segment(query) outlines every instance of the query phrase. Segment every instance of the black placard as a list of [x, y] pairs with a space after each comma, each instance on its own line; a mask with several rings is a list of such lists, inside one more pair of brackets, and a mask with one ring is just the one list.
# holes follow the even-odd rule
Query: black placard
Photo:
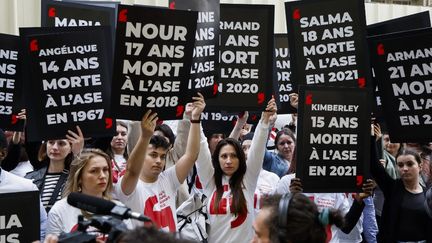
[[41, 19], [42, 27], [75, 27], [98, 26], [110, 26], [111, 35], [111, 39], [114, 40], [115, 34], [115, 29], [116, 17], [115, 19], [116, 8], [104, 6], [91, 5], [82, 3], [81, 4], [74, 2], [64, 2], [52, 1], [50, 2], [42, 2], [43, 11], [42, 12]]
[[19, 61], [19, 37], [10, 35], [0, 34], [0, 126], [3, 130], [18, 131], [22, 131], [24, 123], [22, 120], [17, 119], [16, 114], [23, 108], [22, 95], [22, 87], [21, 76], [19, 70], [20, 67], [18, 63]]
[[0, 216], [0, 238], [1, 242], [32, 242], [40, 240], [40, 208], [39, 191], [28, 191], [30, 192], [6, 193], [0, 193]]
[[273, 59], [274, 45], [273, 40], [274, 18], [274, 5], [252, 5], [230, 4], [221, 4], [220, 33], [220, 65], [221, 69], [220, 76], [220, 82], [218, 86], [218, 96], [214, 99], [207, 101], [207, 110], [213, 110], [218, 111], [223, 110], [237, 112], [246, 110], [253, 111], [262, 111], [266, 106], [266, 101], [269, 100], [273, 89]]
[[[406, 31], [417, 29], [426, 28], [431, 27], [431, 22], [430, 18], [429, 11], [418, 13], [406, 16], [385, 21], [373, 24], [367, 26], [367, 35], [370, 36], [387, 34], [395, 32]], [[372, 71], [373, 85], [375, 92], [375, 97], [376, 101], [373, 105], [373, 112], [375, 117], [379, 119], [383, 117], [382, 107], [381, 102], [381, 93], [378, 88], [377, 83], [380, 81], [375, 78], [374, 73]], [[373, 65], [372, 68], [373, 71]]]
[[134, 120], [140, 120], [146, 109], [156, 110], [160, 119], [166, 120], [182, 118], [184, 109], [184, 94], [187, 93], [197, 21], [197, 12], [192, 11], [174, 10], [167, 9], [120, 5], [118, 12], [118, 23], [117, 27], [112, 97], [112, 111], [119, 118]]
[[339, 86], [352, 87], [358, 87], [362, 88], [370, 85], [369, 63], [365, 35], [365, 25], [364, 0], [354, 0], [350, 1], [342, 0], [328, 0], [326, 1], [305, 1], [285, 2], [286, 15], [290, 52], [292, 67], [292, 78], [295, 84]]
[[46, 14], [42, 15], [41, 18], [42, 27], [74, 27], [97, 26], [114, 26], [115, 22], [115, 9], [110, 7], [97, 6], [85, 4], [80, 4], [73, 2], [64, 2], [53, 1], [45, 3], [43, 7]]
[[169, 8], [174, 9], [191, 10], [198, 11], [198, 15], [197, 30], [195, 36], [195, 45], [193, 55], [193, 60], [191, 70], [191, 76], [188, 85], [188, 89], [191, 91], [189, 96], [195, 95], [197, 91], [201, 92], [205, 97], [206, 99], [211, 98], [217, 95], [217, 83], [219, 79], [219, 29], [220, 15], [219, 0], [169, 0]]
[[375, 69], [376, 76], [380, 82], [378, 82], [378, 86], [381, 91], [385, 119], [389, 133], [392, 142], [429, 142], [431, 139], [430, 133], [432, 126], [432, 29], [428, 29], [397, 33], [393, 34], [373, 37], [370, 43], [372, 62]]
[[[64, 138], [67, 130], [76, 130], [75, 125], [79, 125], [86, 137], [106, 136], [113, 133], [113, 120], [109, 112], [110, 102], [110, 91], [111, 81], [109, 73], [111, 69], [110, 58], [111, 45], [109, 27], [86, 27], [80, 29], [76, 28], [71, 32], [52, 33], [52, 28], [47, 31], [43, 28], [30, 30], [33, 35], [23, 35], [23, 53], [26, 65], [26, 71], [29, 75], [24, 85], [27, 90], [31, 90], [31, 95], [26, 96], [27, 111], [28, 115], [27, 122], [28, 129], [27, 133], [29, 141], [37, 141], [51, 139]], [[48, 34], [35, 34], [36, 32]]]
[[[217, 134], [221, 133], [228, 137], [232, 131], [236, 123], [239, 116], [243, 116], [245, 112], [234, 114], [235, 113], [215, 112], [203, 112], [201, 116], [202, 124], [204, 132], [209, 139], [212, 134]], [[252, 125], [252, 131], [254, 130], [260, 119], [261, 114], [255, 113], [253, 112], [249, 114], [247, 121], [247, 125], [248, 124]]]
[[286, 34], [274, 34], [275, 50], [275, 67], [276, 73], [274, 76], [277, 85], [274, 85], [275, 91], [276, 97], [280, 98], [276, 101], [279, 103], [278, 108], [278, 114], [283, 114], [296, 113], [298, 109], [296, 109], [290, 105], [290, 94], [295, 92], [293, 86], [291, 79], [291, 63], [289, 54], [288, 43], [288, 38]]
[[380, 22], [374, 24], [368, 25], [366, 29], [367, 33], [367, 36], [381, 35], [390, 33], [397, 32], [412, 30], [422, 28], [426, 28], [431, 26], [429, 10], [424, 12], [409, 15]]
[[297, 175], [302, 181], [304, 192], [359, 192], [365, 179], [365, 175], [368, 171], [370, 143], [370, 116], [368, 96], [366, 89], [320, 86], [299, 86], [299, 114], [297, 142], [297, 164], [296, 171]]

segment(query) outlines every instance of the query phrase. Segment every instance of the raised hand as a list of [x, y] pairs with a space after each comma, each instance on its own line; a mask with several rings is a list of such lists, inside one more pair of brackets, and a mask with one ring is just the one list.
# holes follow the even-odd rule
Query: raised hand
[[193, 108], [191, 114], [191, 119], [194, 120], [199, 120], [201, 116], [201, 114], [204, 109], [206, 105], [204, 98], [202, 94], [198, 92], [198, 96], [192, 97], [193, 101], [194, 100], [192, 104], [193, 104]]
[[267, 104], [267, 106], [265, 110], [262, 114], [261, 120], [262, 119], [267, 125], [269, 122], [271, 117], [277, 112], [277, 108], [276, 103], [274, 97], [271, 97], [273, 98], [269, 100]]
[[152, 113], [152, 110], [147, 110], [143, 117], [142, 116], [141, 125], [141, 136], [146, 137], [150, 137], [153, 135], [156, 125], [157, 119], [158, 121], [157, 113]]
[[184, 116], [185, 116], [189, 119], [191, 118], [192, 112], [194, 105], [193, 107], [193, 103], [189, 102], [191, 103], [187, 103], [185, 107]]
[[289, 189], [291, 193], [299, 193], [303, 191], [303, 189], [301, 181], [299, 178], [293, 178], [292, 180], [291, 178], [291, 182], [289, 188]]
[[84, 137], [82, 132], [79, 126], [76, 126], [77, 132], [76, 134], [73, 130], [68, 130], [68, 134], [66, 134], [66, 137], [69, 142], [71, 145], [72, 151], [75, 156], [77, 156], [81, 152], [84, 147]]
[[362, 188], [363, 192], [356, 194], [355, 198], [356, 198], [357, 201], [360, 201], [372, 195], [373, 193], [373, 191], [376, 186], [376, 185], [375, 181], [371, 179], [367, 179], [367, 181], [363, 184]]
[[295, 108], [298, 109], [298, 94], [296, 93], [292, 93], [288, 96], [290, 97], [289, 101], [290, 99], [290, 105]]

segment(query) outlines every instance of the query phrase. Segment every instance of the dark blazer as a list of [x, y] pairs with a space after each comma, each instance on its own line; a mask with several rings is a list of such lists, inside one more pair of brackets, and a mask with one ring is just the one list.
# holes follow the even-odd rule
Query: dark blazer
[[[387, 243], [396, 242], [396, 238], [399, 221], [399, 209], [402, 202], [405, 188], [403, 183], [401, 179], [394, 179], [387, 174], [384, 168], [380, 163], [376, 151], [376, 146], [375, 141], [371, 141], [371, 150], [370, 167], [371, 173], [374, 178], [381, 189], [384, 195], [385, 199], [382, 212], [382, 231], [378, 235], [378, 242], [383, 242]], [[432, 242], [432, 230], [428, 230], [427, 233], [427, 242]], [[429, 219], [427, 228], [432, 229], [432, 219]], [[426, 193], [426, 188], [423, 187], [423, 192]]]

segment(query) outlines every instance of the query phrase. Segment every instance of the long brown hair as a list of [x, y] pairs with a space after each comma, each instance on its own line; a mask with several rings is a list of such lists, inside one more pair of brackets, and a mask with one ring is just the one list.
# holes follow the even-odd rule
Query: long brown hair
[[234, 173], [229, 180], [229, 185], [231, 190], [232, 196], [232, 213], [237, 214], [247, 214], [247, 208], [246, 201], [245, 197], [243, 193], [243, 178], [247, 170], [245, 155], [238, 140], [228, 138], [222, 140], [218, 143], [212, 156], [212, 161], [214, 169], [214, 177], [216, 188], [216, 196], [215, 203], [216, 211], [218, 211], [218, 207], [224, 191], [223, 189], [222, 180], [224, 173], [220, 166], [219, 159], [219, 154], [222, 147], [229, 145], [233, 146], [236, 152], [239, 162], [239, 167]]

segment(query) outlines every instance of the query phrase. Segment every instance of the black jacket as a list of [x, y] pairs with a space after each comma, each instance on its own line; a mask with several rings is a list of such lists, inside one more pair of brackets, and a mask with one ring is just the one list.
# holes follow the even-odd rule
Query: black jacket
[[[371, 142], [371, 148], [370, 169], [372, 175], [383, 192], [385, 199], [382, 212], [382, 229], [378, 236], [378, 242], [382, 242], [389, 243], [396, 242], [397, 230], [399, 222], [399, 213], [402, 202], [405, 189], [404, 190], [404, 185], [401, 179], [394, 179], [387, 174], [384, 168], [380, 163], [376, 151], [375, 142]], [[428, 230], [427, 232], [427, 242], [432, 242], [432, 230]], [[432, 229], [432, 219], [429, 219], [427, 228]], [[423, 188], [423, 192], [426, 193], [426, 188]]]

